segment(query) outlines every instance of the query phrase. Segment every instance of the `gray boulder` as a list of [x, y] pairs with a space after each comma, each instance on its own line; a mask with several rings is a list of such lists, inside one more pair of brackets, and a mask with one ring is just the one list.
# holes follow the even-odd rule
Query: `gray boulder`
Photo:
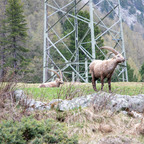
[[22, 100], [27, 98], [27, 96], [25, 95], [23, 90], [17, 89], [19, 90], [14, 91], [14, 95], [13, 95], [16, 101]]
[[60, 111], [70, 110], [75, 108], [86, 107], [90, 106], [91, 103], [94, 97], [94, 95], [86, 95], [88, 96], [83, 96], [75, 98], [74, 98], [71, 100], [64, 100], [60, 103], [59, 104], [58, 106]]
[[139, 112], [143, 112], [144, 110], [144, 94], [140, 94], [136, 96], [132, 96], [116, 94], [103, 92], [99, 92], [91, 95], [83, 96], [76, 98], [75, 98], [71, 100], [66, 100], [62, 101], [59, 105], [59, 110], [62, 111], [68, 110], [81, 107], [94, 106], [98, 108], [103, 108], [109, 109], [113, 111], [119, 111], [128, 109], [131, 110]]
[[36, 100], [32, 99], [27, 98], [27, 97], [22, 90], [16, 90], [14, 93], [14, 98], [18, 101], [23, 101], [24, 103], [24, 104], [28, 105], [28, 109], [31, 110], [37, 109], [40, 110], [45, 110], [43, 109], [49, 110], [52, 108], [57, 108], [61, 111], [65, 111], [77, 108], [81, 108], [90, 106], [94, 106], [96, 108], [100, 109], [104, 108], [109, 109], [112, 111], [119, 111], [123, 110], [128, 109], [132, 111], [140, 112], [144, 112], [144, 94], [140, 94], [135, 96], [123, 95], [110, 93], [102, 92], [100, 90], [100, 92], [85, 96], [78, 97], [71, 100], [69, 100], [55, 99], [48, 103], [43, 102], [39, 101], [34, 101]]
[[51, 109], [50, 105], [45, 102], [37, 101], [36, 101], [33, 99], [25, 99], [24, 102], [28, 107], [28, 110], [35, 110], [33, 109], [40, 110], [50, 110]]
[[130, 110], [136, 111], [139, 112], [143, 112], [144, 110], [144, 94], [140, 94], [135, 96], [122, 95], [116, 94], [112, 100], [111, 101], [111, 105], [109, 107], [113, 110], [117, 111], [128, 108]]
[[16, 90], [14, 93], [13, 98], [14, 96], [15, 100], [21, 102], [19, 103], [28, 107], [28, 110], [35, 110], [33, 109], [42, 110], [46, 110], [44, 109], [49, 110], [51, 109], [50, 105], [45, 102], [37, 101], [33, 100], [35, 99], [29, 98], [25, 95], [23, 90]]

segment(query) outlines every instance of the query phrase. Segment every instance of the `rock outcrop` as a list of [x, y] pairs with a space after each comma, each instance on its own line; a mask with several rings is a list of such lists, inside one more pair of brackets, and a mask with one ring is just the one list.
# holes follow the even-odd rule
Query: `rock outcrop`
[[69, 100], [55, 99], [48, 103], [39, 101], [35, 101], [34, 99], [27, 98], [27, 97], [22, 90], [16, 90], [14, 93], [14, 98], [18, 101], [23, 101], [23, 103], [28, 105], [30, 107], [27, 109], [32, 110], [36, 109], [41, 110], [45, 110], [43, 109], [49, 110], [52, 108], [56, 108], [61, 111], [65, 111], [73, 109], [87, 107], [92, 105], [98, 108], [103, 108], [109, 109], [112, 111], [119, 111], [123, 110], [124, 111], [128, 109], [129, 111], [133, 111], [140, 112], [140, 113], [144, 111], [144, 94], [141, 94], [133, 96], [116, 94], [103, 92], [100, 92], [85, 96], [78, 97], [71, 100]]

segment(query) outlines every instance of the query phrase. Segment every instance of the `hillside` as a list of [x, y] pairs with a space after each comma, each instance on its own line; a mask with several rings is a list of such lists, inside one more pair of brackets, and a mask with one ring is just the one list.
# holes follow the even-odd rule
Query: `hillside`
[[[121, 0], [121, 8], [123, 23], [123, 27], [125, 44], [126, 54], [129, 64], [136, 70], [135, 73], [138, 70], [143, 63], [144, 51], [142, 47], [141, 47], [144, 43], [143, 34], [144, 36], [143, 14], [144, 16], [144, 1], [138, 0], [139, 1], [131, 0]], [[99, 5], [94, 9], [98, 9], [101, 13], [102, 17], [111, 10], [111, 8], [106, 1], [107, 0], [104, 0], [102, 4], [101, 2], [101, 5]], [[116, 14], [115, 13], [111, 13], [113, 14], [109, 16], [109, 20], [107, 20], [107, 23], [112, 23], [113, 19], [114, 19]], [[103, 39], [105, 39], [105, 43], [107, 44], [111, 43], [110, 38], [108, 36]], [[101, 0], [94, 0], [94, 3], [96, 3], [100, 1]], [[111, 5], [114, 5], [114, 2], [111, 0]], [[83, 0], [85, 4], [88, 0]], [[131, 9], [135, 9], [133, 13]]]
[[[144, 43], [144, 37], [143, 39], [144, 31], [144, 1], [142, 0], [120, 0], [121, 8], [121, 13], [123, 21], [123, 25], [124, 37], [126, 53], [127, 58], [128, 62], [135, 70], [136, 76], [138, 73], [138, 69], [140, 68], [144, 61], [143, 56], [144, 58], [144, 50], [142, 47], [142, 46]], [[102, 3], [96, 7], [100, 11], [102, 15], [104, 15], [110, 11], [111, 9], [110, 5], [115, 5], [115, 3], [111, 0], [110, 1], [110, 4], [105, 0]], [[116, 13], [112, 13], [109, 17], [108, 23], [111, 23], [115, 18]], [[111, 43], [108, 37], [105, 38], [106, 44]], [[97, 3], [101, 0], [94, 0], [94, 3]], [[84, 0], [85, 3], [88, 0]]]
[[[32, 58], [29, 68], [32, 72], [32, 73], [28, 75], [25, 79], [25, 81], [29, 81], [31, 82], [42, 81], [42, 77], [43, 51], [43, 25], [44, 25], [43, 21], [44, 5], [44, 1], [34, 0], [21, 0], [24, 4], [25, 15], [27, 20], [28, 25], [26, 26], [30, 29], [28, 31], [29, 37], [28, 41], [27, 46], [30, 50], [29, 57]], [[144, 30], [143, 26], [140, 21], [136, 20], [136, 18], [137, 17], [133, 18], [137, 14], [130, 15], [126, 15], [129, 10], [129, 6], [126, 13], [126, 9], [127, 7], [122, 10], [124, 21], [123, 25], [126, 53], [127, 59], [129, 64], [135, 69], [135, 73], [138, 74], [139, 67], [143, 64], [144, 50], [142, 46], [143, 45], [144, 45], [143, 35], [142, 33]], [[143, 14], [143, 8], [141, 11], [137, 10], [139, 6], [135, 6], [136, 12], [140, 14]], [[110, 42], [108, 37], [104, 39], [106, 44]], [[130, 0], [127, 0], [128, 5], [130, 2]], [[135, 22], [131, 20], [132, 18], [136, 21]], [[59, 25], [59, 29], [61, 32], [61, 28]], [[57, 19], [54, 16], [53, 20]], [[57, 3], [61, 3], [62, 4], [59, 0]], [[4, 0], [0, 0], [2, 3], [3, 1]], [[106, 13], [104, 11], [103, 15]], [[132, 26], [133, 22], [135, 24]], [[111, 21], [111, 20], [112, 19], [108, 20]]]

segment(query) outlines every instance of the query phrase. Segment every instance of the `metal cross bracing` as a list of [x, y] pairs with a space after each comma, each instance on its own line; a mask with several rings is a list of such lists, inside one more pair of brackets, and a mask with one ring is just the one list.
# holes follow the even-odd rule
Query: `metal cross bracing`
[[[77, 81], [88, 82], [89, 75], [88, 70], [89, 63], [97, 57], [97, 53], [95, 53], [96, 47], [106, 59], [107, 57], [99, 47], [97, 43], [100, 38], [106, 38], [109, 34], [109, 40], [108, 44], [112, 47], [119, 51], [126, 59], [126, 55], [125, 51], [123, 34], [122, 21], [120, 6], [120, 0], [116, 0], [113, 4], [112, 0], [95, 0], [93, 4], [93, 0], [86, 1], [82, 0], [64, 0], [60, 2], [59, 0], [45, 0], [44, 3], [44, 45], [43, 68], [43, 82], [50, 81], [56, 77], [53, 73], [49, 73], [48, 69], [59, 69], [62, 71], [63, 75], [65, 81]], [[117, 76], [120, 81], [128, 81], [126, 61], [117, 67]], [[81, 21], [87, 24], [86, 31], [82, 38], [78, 40], [78, 21]], [[73, 52], [69, 46], [69, 37], [75, 32], [75, 38], [74, 45], [75, 49]], [[79, 11], [84, 10], [89, 8], [90, 19], [84, 17], [79, 15]], [[99, 12], [101, 5], [105, 2], [107, 2], [109, 10], [102, 14]], [[66, 20], [71, 27], [70, 31], [65, 34], [64, 33], [63, 25]], [[97, 35], [94, 35], [94, 26], [98, 26], [101, 30], [101, 33]], [[88, 51], [85, 47], [86, 42], [91, 44], [91, 51]], [[84, 41], [85, 37], [90, 33], [91, 35], [91, 41]], [[85, 54], [85, 58], [80, 59], [79, 55], [81, 52], [84, 56]], [[108, 17], [113, 13], [114, 17], [111, 21]], [[71, 18], [74, 18], [74, 22], [71, 21]], [[108, 18], [110, 22], [109, 24]]]

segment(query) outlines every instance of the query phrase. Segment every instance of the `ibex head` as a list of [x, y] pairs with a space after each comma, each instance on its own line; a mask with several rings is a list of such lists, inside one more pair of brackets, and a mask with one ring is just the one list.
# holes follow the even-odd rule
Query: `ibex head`
[[120, 63], [125, 61], [124, 57], [121, 55], [123, 54], [121, 54], [117, 51], [111, 47], [107, 46], [104, 46], [100, 48], [102, 49], [106, 49], [114, 53], [116, 55], [112, 58], [115, 59], [117, 63]]
[[56, 71], [49, 69], [50, 71], [54, 72], [57, 76], [58, 77], [54, 80], [58, 83], [61, 84], [65, 83], [63, 81], [62, 71], [61, 73], [60, 69], [58, 69], [60, 74], [59, 75]]

